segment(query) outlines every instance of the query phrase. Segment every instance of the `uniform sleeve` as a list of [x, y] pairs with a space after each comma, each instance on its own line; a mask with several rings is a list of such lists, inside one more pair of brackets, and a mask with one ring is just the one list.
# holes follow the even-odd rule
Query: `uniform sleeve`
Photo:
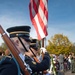
[[17, 67], [15, 63], [12, 59], [8, 58], [6, 58], [0, 62], [0, 75], [18, 75], [18, 72]]
[[31, 60], [27, 62], [30, 66], [30, 68], [31, 68], [33, 72], [39, 71], [43, 71], [48, 69], [50, 66], [50, 57], [48, 53], [46, 52], [43, 59], [41, 63], [39, 63], [32, 61]]

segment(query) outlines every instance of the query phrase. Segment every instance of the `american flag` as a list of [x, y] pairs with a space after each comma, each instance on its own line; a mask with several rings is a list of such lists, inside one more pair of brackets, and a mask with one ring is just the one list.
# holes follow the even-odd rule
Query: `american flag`
[[30, 16], [31, 21], [35, 29], [37, 34], [38, 40], [40, 40], [44, 38], [48, 35], [47, 30], [48, 16], [48, 7], [47, 9], [48, 0], [30, 0], [29, 6]]

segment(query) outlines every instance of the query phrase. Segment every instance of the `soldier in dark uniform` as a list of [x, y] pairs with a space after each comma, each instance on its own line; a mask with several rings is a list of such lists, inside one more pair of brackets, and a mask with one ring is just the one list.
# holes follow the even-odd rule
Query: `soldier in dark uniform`
[[[21, 72], [20, 72], [20, 67], [19, 67], [19, 64], [17, 62], [16, 59], [13, 57], [12, 53], [7, 56], [3, 57], [2, 60], [0, 61], [0, 75], [20, 75]], [[23, 37], [26, 41], [30, 41], [29, 37], [30, 27], [29, 26], [13, 27], [7, 29], [7, 32], [9, 32], [9, 35], [12, 41], [14, 42], [14, 45], [16, 45], [17, 48], [19, 49], [18, 53], [22, 52], [24, 54], [24, 52], [25, 50], [23, 50], [21, 49], [21, 46], [19, 45], [20, 47], [18, 48], [18, 42], [19, 42], [19, 40], [18, 37]], [[13, 39], [13, 38], [15, 38]], [[17, 28], [17, 29], [16, 29]], [[14, 39], [15, 39], [15, 40]], [[14, 40], [14, 41], [13, 40]], [[22, 50], [22, 51], [21, 51]]]
[[6, 57], [1, 60], [3, 61], [0, 61], [0, 75], [18, 75], [18, 71], [17, 66], [15, 62], [12, 58]]
[[[17, 27], [12, 27], [7, 29], [7, 31], [10, 35], [11, 40], [12, 40], [18, 49], [17, 53], [18, 51], [19, 55], [20, 53], [25, 56], [25, 59], [24, 59], [26, 63], [26, 65], [27, 63], [32, 71], [32, 74], [37, 73], [35, 72], [43, 71], [48, 69], [50, 65], [50, 57], [48, 53], [49, 52], [45, 52], [43, 60], [39, 63], [35, 62], [32, 58], [34, 56], [32, 52], [30, 51], [32, 50], [36, 55], [36, 50], [31, 48], [31, 50], [30, 50], [29, 46], [30, 48], [30, 37], [29, 33], [30, 31], [30, 27], [28, 26], [15, 26]], [[19, 68], [16, 64], [14, 60], [10, 58], [7, 59], [4, 59], [0, 64], [0, 73], [2, 72], [4, 74], [0, 74], [0, 75], [21, 75], [19, 74], [20, 72], [18, 74], [18, 70], [21, 70], [17, 68]], [[5, 71], [3, 67], [5, 67], [6, 70]], [[11, 74], [9, 74], [10, 71]]]
[[[6, 56], [4, 55], [2, 57], [0, 61], [0, 75], [18, 75], [18, 69], [17, 69], [17, 66], [13, 58], [9, 55], [9, 56]], [[13, 69], [15, 69], [13, 70]], [[14, 70], [16, 70], [14, 71]]]
[[[49, 67], [49, 63], [51, 62], [49, 60], [50, 60], [49, 54], [47, 53], [47, 51], [45, 51], [46, 53], [45, 53], [45, 57], [43, 58], [42, 51], [44, 51], [42, 50], [43, 48], [39, 48], [38, 42], [37, 39], [32, 39], [31, 43], [30, 43], [30, 48], [34, 48], [31, 50], [32, 53], [29, 54], [29, 53], [26, 52], [25, 54], [27, 58], [24, 60], [31, 65], [30, 66], [32, 70], [34, 75], [43, 75], [43, 74], [46, 74], [48, 72], [46, 71], [48, 68]], [[29, 55], [31, 55], [32, 58], [33, 59], [31, 62], [30, 57]], [[49, 57], [45, 60], [46, 57]], [[46, 63], [47, 60], [49, 61]], [[33, 60], [35, 60], [33, 61]], [[45, 48], [44, 48], [45, 49]], [[42, 51], [41, 50], [42, 50]], [[40, 55], [41, 54], [41, 55]], [[36, 57], [36, 58], [35, 58]], [[49, 59], [48, 58], [49, 58]], [[44, 60], [43, 59], [44, 59]], [[29, 61], [28, 60], [29, 60]]]

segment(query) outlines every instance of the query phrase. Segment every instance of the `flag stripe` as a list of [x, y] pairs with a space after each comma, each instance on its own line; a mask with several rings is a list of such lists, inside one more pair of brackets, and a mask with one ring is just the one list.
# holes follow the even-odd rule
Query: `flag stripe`
[[[44, 14], [47, 20], [48, 20], [48, 13], [47, 2], [46, 0], [42, 0], [41, 2], [40, 0], [40, 6], [43, 11]], [[45, 10], [45, 11], [44, 12], [44, 10]]]
[[[40, 40], [49, 34], [47, 32], [47, 27], [48, 15], [47, 4], [43, 3], [44, 2], [48, 3], [45, 1], [47, 0], [43, 1], [45, 0], [31, 0], [30, 5], [29, 3], [30, 16], [32, 23], [34, 26], [36, 30], [38, 37], [39, 41]], [[44, 4], [45, 4], [45, 5], [44, 6]]]
[[33, 24], [37, 32], [36, 33], [38, 34], [38, 38], [41, 38], [39, 32], [38, 33], [38, 28], [33, 16], [32, 12], [33, 8], [30, 6], [32, 6], [31, 2], [29, 6], [30, 12], [30, 17]]
[[48, 0], [42, 0], [43, 3], [42, 3], [45, 7], [46, 10], [44, 11], [48, 11], [47, 4], [48, 4]]
[[[32, 14], [30, 15], [32, 19], [31, 19], [33, 23], [33, 24], [36, 29], [38, 36], [39, 41], [41, 38], [42, 36], [42, 38], [45, 37], [44, 33], [43, 33], [39, 23], [38, 21], [37, 14], [35, 18], [34, 18]], [[32, 13], [31, 10], [31, 6], [30, 9], [30, 13]], [[42, 35], [40, 37], [40, 32]], [[32, 10], [34, 10], [33, 7]], [[36, 19], [36, 20], [35, 21], [35, 19]]]
[[40, 37], [41, 36], [42, 37], [40, 38], [38, 37], [40, 41], [41, 39], [42, 38], [46, 36], [45, 35], [44, 32], [43, 32], [39, 22], [39, 20], [36, 14], [35, 20], [36, 18], [35, 22], [36, 21], [38, 29], [39, 35], [41, 33]]
[[[39, 6], [39, 11], [36, 4], [35, 4], [35, 1], [33, 1], [33, 7], [34, 9], [33, 10], [36, 12], [39, 19], [38, 19], [39, 21], [37, 23], [39, 22], [44, 34], [47, 35], [47, 31], [46, 30], [47, 27], [46, 26], [47, 25], [46, 19], [44, 21], [45, 15], [43, 19], [40, 17], [43, 16], [42, 14], [43, 14], [41, 9], [40, 9], [40, 6]], [[40, 16], [40, 15], [42, 15]], [[37, 11], [38, 10], [38, 11]], [[38, 13], [37, 12], [38, 12]], [[42, 13], [42, 14], [41, 13]], [[45, 23], [46, 22], [46, 23]], [[45, 24], [44, 23], [45, 23]], [[38, 24], [37, 25], [38, 25]], [[39, 29], [39, 28], [38, 29]]]
[[[43, 10], [45, 8], [41, 9], [41, 7], [43, 7], [44, 5], [39, 5], [39, 7], [37, 7], [38, 3], [35, 2], [35, 1], [38, 1], [36, 0], [34, 1], [34, 0], [33, 0], [33, 3], [34, 5], [33, 5], [34, 10], [35, 10], [36, 14], [38, 13], [38, 18], [39, 18], [39, 14], [41, 17], [42, 20], [40, 20], [44, 22], [44, 25], [47, 25], [47, 20], [46, 17], [45, 17], [46, 15], [45, 14], [47, 13], [45, 12], [45, 14], [44, 13]], [[40, 3], [42, 3], [42, 0], [40, 0]], [[40, 7], [40, 6], [42, 6]], [[41, 24], [41, 25], [43, 25]], [[45, 10], [46, 10], [46, 9]]]

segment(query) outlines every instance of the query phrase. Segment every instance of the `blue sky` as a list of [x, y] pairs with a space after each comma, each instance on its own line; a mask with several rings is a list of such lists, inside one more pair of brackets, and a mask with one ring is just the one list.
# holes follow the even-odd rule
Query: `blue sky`
[[[53, 37], [54, 35], [55, 34], [62, 34], [68, 37], [71, 42], [75, 42], [75, 0], [48, 0], [48, 14], [49, 12], [48, 17], [48, 36], [45, 38], [50, 39], [52, 35]], [[14, 26], [27, 25], [31, 26], [32, 30], [31, 28], [31, 33], [30, 33], [32, 37], [36, 38], [36, 36], [37, 36], [34, 28], [31, 22], [29, 12], [29, 4], [30, 0], [0, 0], [0, 23], [6, 32], [7, 27], [8, 28]], [[4, 41], [0, 38], [1, 39], [0, 42], [1, 43]]]

